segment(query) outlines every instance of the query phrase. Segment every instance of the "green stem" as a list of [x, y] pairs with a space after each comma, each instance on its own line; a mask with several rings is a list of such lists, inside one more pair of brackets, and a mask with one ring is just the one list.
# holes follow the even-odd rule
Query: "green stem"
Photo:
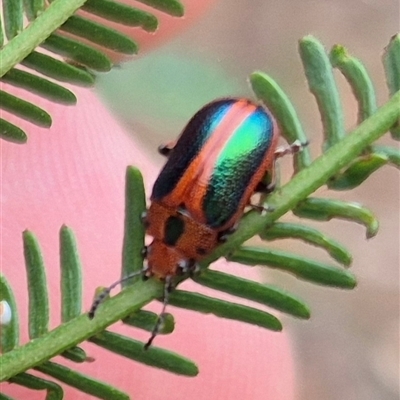
[[27, 56], [54, 31], [61, 25], [78, 9], [87, 1], [85, 0], [56, 0], [36, 19], [29, 24], [22, 32], [15, 37], [1, 50], [0, 55], [1, 62], [0, 65], [0, 77], [21, 61]]
[[19, 373], [27, 370], [48, 360], [69, 348], [78, 344], [100, 332], [118, 320], [123, 319], [149, 302], [153, 299], [162, 295], [162, 284], [152, 279], [145, 282], [139, 282], [133, 287], [126, 288], [123, 292], [111, 298], [102, 304], [99, 308], [94, 319], [91, 321], [86, 313], [58, 327], [47, 334], [1, 356], [0, 382], [5, 380]]

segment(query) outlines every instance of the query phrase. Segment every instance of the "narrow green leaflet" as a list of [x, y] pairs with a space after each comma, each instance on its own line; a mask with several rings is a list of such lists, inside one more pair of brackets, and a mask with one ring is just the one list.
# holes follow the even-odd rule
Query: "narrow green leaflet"
[[[23, 130], [5, 120], [1, 118], [0, 119], [0, 138], [8, 141], [20, 144], [26, 143], [27, 139], [27, 136]], [[1, 97], [1, 92], [0, 95]]]
[[90, 341], [117, 354], [150, 366], [167, 370], [176, 374], [188, 376], [195, 376], [199, 373], [198, 368], [195, 363], [188, 359], [173, 352], [152, 346], [146, 350], [144, 348], [144, 343], [112, 332], [105, 331], [90, 338]]
[[[73, 232], [67, 226], [63, 226], [60, 230], [60, 257], [61, 279], [60, 285], [61, 297], [61, 322], [67, 322], [80, 315], [82, 307], [82, 285], [81, 266], [75, 238]], [[87, 361], [87, 356], [84, 350], [78, 347], [73, 347], [63, 352], [62, 356], [75, 362], [81, 363]]]
[[325, 140], [324, 145], [324, 151], [331, 147], [342, 139], [345, 133], [343, 113], [340, 100], [339, 92], [334, 79], [332, 67], [328, 56], [323, 46], [317, 39], [312, 36], [307, 36], [299, 41], [299, 51], [310, 90], [315, 97], [318, 105], [322, 120]]
[[9, 380], [12, 383], [20, 385], [28, 388], [34, 390], [46, 391], [46, 400], [62, 400], [64, 397], [64, 393], [61, 387], [57, 384], [48, 380], [26, 373], [22, 373], [15, 376]]
[[[0, 353], [5, 353], [10, 351], [14, 349], [19, 343], [19, 322], [18, 313], [13, 292], [9, 284], [4, 275], [0, 274], [0, 302], [6, 302], [6, 304], [1, 304], [2, 310], [2, 318], [8, 317], [9, 321], [5, 321], [1, 324], [0, 331]], [[9, 311], [11, 315], [7, 316], [5, 315], [5, 311]], [[8, 310], [3, 309], [7, 306]]]
[[48, 55], [37, 52], [31, 52], [21, 63], [21, 64], [42, 74], [55, 79], [59, 81], [66, 82], [85, 87], [89, 87], [94, 85], [95, 81], [94, 75], [82, 66], [77, 67], [56, 59]]
[[340, 174], [337, 175], [326, 183], [330, 189], [341, 190], [350, 190], [356, 188], [361, 184], [371, 175], [381, 167], [389, 163], [389, 159], [386, 154], [378, 153], [369, 153], [357, 159], [347, 168]]
[[184, 8], [181, 2], [177, 0], [136, 0], [139, 2], [150, 6], [156, 9], [164, 12], [172, 16], [181, 17], [183, 16], [184, 12]]
[[[149, 332], [153, 330], [158, 318], [158, 314], [148, 311], [144, 310], [140, 310], [122, 320], [125, 324], [145, 330]], [[163, 323], [158, 333], [161, 334], [168, 334], [174, 331], [175, 323], [174, 318], [172, 314], [167, 313], [164, 314]]]
[[318, 262], [285, 252], [276, 250], [267, 249], [243, 246], [227, 257], [231, 261], [239, 262], [248, 265], [264, 265], [273, 268], [289, 272], [301, 279], [318, 284], [346, 289], [353, 289], [356, 285], [356, 279], [349, 271], [343, 270], [327, 264]]
[[22, 30], [23, 26], [23, 0], [2, 0], [3, 12], [3, 19], [6, 36], [9, 40], [18, 35], [21, 30]]
[[64, 366], [48, 361], [34, 368], [35, 369], [58, 380], [78, 389], [83, 392], [103, 400], [129, 400], [130, 398], [127, 394], [113, 387], [98, 380], [92, 378], [84, 374], [76, 372]]
[[61, 279], [60, 289], [61, 293], [61, 318], [62, 322], [67, 322], [80, 315], [82, 308], [82, 277], [81, 266], [75, 237], [71, 229], [63, 225], [60, 231], [60, 257]]
[[340, 200], [317, 198], [308, 198], [301, 202], [292, 212], [297, 216], [303, 218], [307, 218], [320, 221], [328, 221], [334, 218], [346, 219], [358, 223], [363, 224], [366, 228], [366, 237], [371, 238], [377, 234], [379, 227], [379, 223], [377, 219], [370, 210], [369, 210], [357, 203], [340, 201]]
[[31, 103], [21, 99], [6, 92], [0, 90], [0, 108], [6, 111], [8, 111], [22, 118], [39, 126], [44, 127], [50, 127], [52, 122], [50, 115], [47, 112]]
[[25, 12], [29, 21], [33, 20], [38, 17], [39, 13], [43, 11], [44, 11], [45, 5], [45, 0], [24, 0], [24, 4]]
[[32, 340], [46, 334], [48, 331], [49, 317], [49, 302], [46, 277], [44, 263], [40, 248], [36, 238], [30, 231], [23, 231], [24, 254], [28, 283], [29, 305], [29, 335]]
[[281, 289], [271, 285], [262, 284], [242, 278], [216, 271], [208, 270], [203, 270], [199, 276], [192, 278], [198, 283], [205, 286], [240, 297], [263, 304], [299, 318], [309, 319], [310, 315], [310, 311], [307, 305], [301, 300], [289, 293]]
[[[282, 135], [288, 143], [294, 143], [297, 139], [301, 143], [307, 143], [307, 138], [293, 105], [288, 97], [275, 81], [268, 75], [262, 72], [253, 72], [250, 77], [250, 83], [255, 94], [268, 108], [277, 121]], [[311, 163], [311, 158], [309, 149], [305, 147], [302, 151], [294, 155], [294, 170], [297, 171], [307, 166]]]
[[[385, 71], [388, 89], [389, 89], [389, 95], [392, 96], [400, 90], [400, 34], [395, 34], [391, 39], [389, 44], [385, 49], [383, 56], [383, 63]], [[400, 140], [400, 117], [399, 119], [390, 130], [393, 139]]]
[[[146, 202], [143, 178], [141, 172], [136, 168], [131, 166], [127, 168], [125, 178], [125, 210], [124, 233], [122, 256], [122, 265], [121, 278], [136, 272], [141, 271], [143, 267], [143, 257], [142, 253], [145, 243], [145, 232], [144, 225], [142, 221], [142, 216], [146, 209]], [[141, 277], [137, 276], [138, 277], [122, 283], [122, 287], [130, 285], [137, 281]]]
[[382, 157], [388, 160], [388, 163], [395, 167], [400, 168], [400, 148], [381, 145], [374, 145], [372, 146], [374, 154], [380, 155]]
[[138, 44], [125, 35], [120, 33], [116, 30], [105, 26], [101, 24], [79, 16], [71, 16], [59, 29], [86, 39], [94, 43], [114, 51], [126, 54], [136, 54], [138, 50]]
[[77, 363], [81, 363], [85, 362], [89, 359], [88, 358], [85, 351], [81, 348], [76, 346], [67, 350], [60, 354], [63, 356], [63, 357]]
[[106, 0], [87, 0], [82, 9], [91, 13], [115, 22], [130, 26], [139, 26], [143, 29], [149, 32], [153, 32], [157, 30], [158, 25], [158, 21], [156, 17], [150, 13], [136, 8], [131, 7], [128, 5], [114, 1]]
[[41, 46], [55, 53], [72, 60], [77, 63], [85, 66], [99, 72], [108, 72], [112, 67], [111, 59], [101, 52], [91, 47], [80, 42], [80, 41], [64, 37], [57, 34], [51, 34], [41, 45]]
[[3, 32], [3, 25], [2, 18], [0, 18], [0, 47], [1, 49], [4, 45], [4, 42], [5, 38]]
[[[333, 66], [339, 69], [346, 78], [350, 85], [358, 103], [358, 123], [360, 123], [374, 113], [377, 109], [376, 102], [376, 94], [371, 80], [363, 64], [357, 59], [349, 55], [346, 49], [342, 46], [337, 45], [332, 48], [330, 55], [331, 61]], [[350, 166], [344, 171], [328, 181], [328, 188], [338, 190], [349, 190], [358, 186], [367, 179], [370, 175], [381, 167], [389, 162], [388, 158], [385, 154], [373, 152], [375, 146], [370, 146], [358, 159], [354, 160]]]
[[288, 223], [283, 223], [277, 222], [271, 227], [266, 228], [259, 236], [264, 240], [272, 241], [279, 239], [299, 239], [309, 244], [325, 249], [333, 259], [346, 266], [350, 265], [352, 261], [351, 253], [343, 246], [339, 243], [318, 230], [302, 224]]
[[360, 123], [374, 113], [377, 108], [375, 90], [371, 80], [367, 71], [363, 64], [357, 59], [351, 56], [345, 48], [340, 45], [335, 45], [330, 52], [330, 59], [333, 67], [338, 68], [345, 77], [352, 89], [353, 93], [357, 100], [358, 104], [358, 123]]
[[22, 70], [14, 68], [8, 72], [2, 77], [2, 81], [10, 84], [14, 86], [22, 88], [34, 93], [41, 95], [41, 96], [50, 100], [61, 104], [72, 105], [76, 104], [77, 100], [74, 94], [69, 90], [59, 85], [48, 80]]
[[175, 290], [170, 296], [169, 304], [182, 308], [188, 309], [202, 313], [209, 314], [213, 314], [220, 317], [244, 322], [262, 327], [274, 331], [282, 331], [282, 324], [276, 317], [266, 312], [250, 307], [210, 297], [197, 293], [189, 292], [181, 290]]

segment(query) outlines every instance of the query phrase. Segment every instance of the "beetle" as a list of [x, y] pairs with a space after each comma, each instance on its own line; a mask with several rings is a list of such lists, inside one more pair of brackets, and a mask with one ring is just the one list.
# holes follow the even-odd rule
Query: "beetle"
[[[251, 206], [250, 198], [257, 191], [268, 191], [268, 187], [261, 183], [265, 174], [273, 169], [275, 159], [283, 154], [296, 151], [299, 146], [295, 144], [288, 149], [277, 149], [278, 129], [274, 118], [266, 108], [248, 99], [240, 98], [223, 98], [207, 104], [192, 117], [177, 140], [159, 148], [159, 152], [168, 158], [153, 186], [150, 207], [143, 217], [147, 234], [153, 237], [152, 243], [144, 249], [144, 255], [147, 260], [147, 265], [141, 272], [145, 278], [153, 276], [165, 282], [163, 308], [145, 348], [149, 347], [159, 331], [164, 316], [169, 294], [174, 286], [174, 277], [184, 274], [193, 274], [197, 268], [197, 262], [209, 254], [234, 231], [247, 206]], [[97, 306], [120, 281], [107, 288], [94, 302], [88, 316], [93, 317]], [[132, 275], [122, 279], [130, 279]]]
[[168, 159], [154, 184], [151, 196], [151, 205], [144, 220], [147, 226], [147, 233], [155, 239], [147, 249], [148, 276], [153, 275], [162, 279], [169, 275], [174, 275], [192, 270], [198, 260], [209, 254], [232, 229], [237, 223], [257, 186], [273, 163], [278, 137], [277, 127], [274, 119], [266, 109], [246, 99], [230, 99], [215, 100], [205, 106], [193, 116], [176, 142], [159, 148], [161, 153], [167, 155]]

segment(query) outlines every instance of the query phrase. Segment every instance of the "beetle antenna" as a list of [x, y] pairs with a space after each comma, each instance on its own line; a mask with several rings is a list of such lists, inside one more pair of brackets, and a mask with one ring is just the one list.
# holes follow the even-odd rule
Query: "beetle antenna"
[[96, 297], [93, 302], [91, 307], [88, 313], [89, 319], [93, 319], [96, 311], [99, 306], [105, 299], [115, 287], [124, 282], [139, 275], [142, 275], [146, 270], [144, 267], [142, 270], [134, 272], [120, 279], [112, 284], [108, 287], [103, 289]]
[[172, 279], [172, 275], [168, 275], [165, 279], [164, 290], [163, 305], [161, 313], [159, 315], [150, 337], [146, 344], [145, 343], [144, 349], [147, 350], [151, 345], [153, 341], [160, 331], [160, 329], [164, 321], [165, 317], [165, 312], [167, 305], [169, 301], [169, 296], [173, 288]]

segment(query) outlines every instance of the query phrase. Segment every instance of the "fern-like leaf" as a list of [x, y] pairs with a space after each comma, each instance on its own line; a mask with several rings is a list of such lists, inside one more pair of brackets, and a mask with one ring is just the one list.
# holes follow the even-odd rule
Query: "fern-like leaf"
[[[4, 26], [5, 37], [0, 35], [0, 57], [2, 61], [0, 67], [0, 77], [3, 82], [13, 86], [23, 88], [49, 100], [64, 104], [75, 104], [77, 100], [72, 92], [60, 84], [52, 82], [48, 78], [83, 86], [92, 86], [96, 80], [93, 71], [109, 71], [113, 65], [111, 58], [107, 55], [106, 50], [129, 55], [137, 53], [138, 44], [119, 30], [107, 27], [107, 20], [118, 24], [138, 27], [149, 32], [154, 32], [158, 26], [158, 20], [153, 14], [136, 7], [132, 7], [113, 0], [55, 0], [47, 2], [40, 0], [4, 0], [3, 5], [3, 14], [0, 18], [0, 27]], [[46, 111], [33, 104], [11, 94], [5, 89], [0, 95], [0, 108], [42, 127], [50, 127], [52, 122], [51, 117]], [[19, 127], [4, 119], [0, 119], [0, 138], [18, 143], [26, 143], [27, 135]], [[149, 0], [141, 2], [153, 8], [178, 17], [183, 16], [183, 5], [177, 0]], [[23, 71], [17, 67], [19, 63], [27, 67], [28, 71]], [[101, 18], [101, 22], [96, 22], [92, 19], [94, 15]], [[54, 54], [42, 54], [40, 47]], [[23, 26], [24, 17], [29, 22]], [[75, 13], [81, 8], [86, 12]], [[64, 61], [58, 59], [57, 55], [62, 57]], [[43, 75], [38, 77], [37, 72]]]

